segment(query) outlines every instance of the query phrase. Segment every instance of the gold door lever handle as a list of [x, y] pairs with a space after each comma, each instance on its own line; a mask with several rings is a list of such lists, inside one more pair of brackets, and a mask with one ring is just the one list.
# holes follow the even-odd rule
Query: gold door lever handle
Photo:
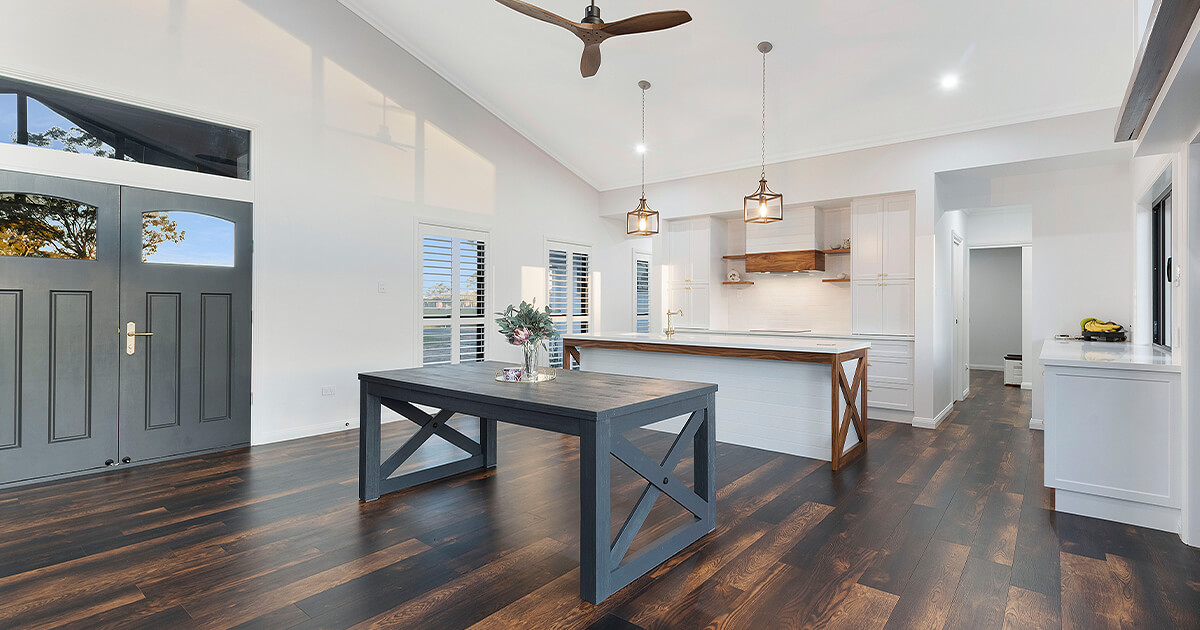
[[126, 339], [126, 354], [131, 355], [135, 354], [136, 348], [136, 337], [143, 336], [152, 336], [153, 332], [137, 332], [135, 323], [131, 321], [127, 323], [125, 331]]

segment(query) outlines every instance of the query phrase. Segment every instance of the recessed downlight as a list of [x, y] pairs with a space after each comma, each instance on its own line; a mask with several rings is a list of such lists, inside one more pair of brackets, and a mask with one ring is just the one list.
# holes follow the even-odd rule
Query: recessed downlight
[[635, 151], [639, 154], [643, 154], [647, 152], [647, 146], [642, 143], [638, 143], [635, 147]]
[[960, 78], [957, 74], [951, 73], [947, 73], [941, 77], [939, 81], [940, 85], [943, 90], [953, 90], [958, 88], [960, 83]]

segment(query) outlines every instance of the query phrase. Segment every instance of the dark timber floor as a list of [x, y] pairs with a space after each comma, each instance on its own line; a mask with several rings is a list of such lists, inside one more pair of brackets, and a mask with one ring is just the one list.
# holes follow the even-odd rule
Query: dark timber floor
[[[719, 529], [597, 607], [578, 600], [576, 441], [511, 425], [501, 430], [499, 469], [416, 488], [361, 506], [356, 497], [356, 433], [352, 431], [0, 492], [0, 627], [307, 628], [753, 628], [1200, 628], [1200, 551], [1184, 546], [1175, 535], [1052, 512], [1053, 496], [1041, 486], [1042, 433], [1028, 430], [1029, 394], [999, 385], [999, 373], [981, 373], [973, 378], [974, 393], [936, 432], [872, 420], [869, 455], [834, 476], [826, 463], [719, 444]], [[626, 468], [614, 477], [627, 511], [641, 486]], [[662, 497], [648, 525], [660, 532], [679, 509]], [[636, 438], [649, 452], [666, 450], [667, 436], [643, 431]], [[392, 443], [408, 429], [387, 424]]]

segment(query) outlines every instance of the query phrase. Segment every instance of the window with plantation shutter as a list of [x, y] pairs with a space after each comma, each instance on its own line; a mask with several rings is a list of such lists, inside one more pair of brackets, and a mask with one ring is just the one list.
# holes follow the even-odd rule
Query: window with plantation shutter
[[420, 228], [421, 238], [421, 258], [420, 285], [422, 294], [421, 309], [421, 365], [433, 365], [485, 360], [487, 316], [488, 311], [487, 288], [486, 233], [421, 224]]
[[634, 268], [635, 290], [634, 303], [635, 311], [634, 315], [635, 325], [635, 331], [639, 333], [650, 333], [650, 261], [648, 257], [642, 254], [637, 254], [634, 261]]
[[[551, 316], [559, 333], [564, 335], [590, 332], [592, 315], [590, 297], [591, 284], [590, 267], [590, 247], [549, 241], [547, 255], [547, 292], [548, 304], [552, 310]], [[562, 366], [562, 344], [560, 338], [549, 343], [549, 364], [556, 367]]]

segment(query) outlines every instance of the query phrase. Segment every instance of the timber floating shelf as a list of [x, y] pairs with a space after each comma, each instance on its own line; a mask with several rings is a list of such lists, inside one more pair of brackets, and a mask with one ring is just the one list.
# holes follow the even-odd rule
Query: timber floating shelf
[[843, 248], [839, 249], [832, 249], [822, 250], [826, 254], [837, 254], [850, 253], [851, 250], [848, 248]]
[[829, 283], [847, 283], [851, 281], [850, 279], [846, 278], [827, 278], [822, 280], [822, 282]]
[[752, 285], [755, 283], [752, 281], [739, 281], [735, 282], [725, 281], [721, 283], [724, 285]]
[[728, 260], [743, 260], [747, 258], [745, 254], [740, 255], [728, 255], [722, 256], [723, 259]]

